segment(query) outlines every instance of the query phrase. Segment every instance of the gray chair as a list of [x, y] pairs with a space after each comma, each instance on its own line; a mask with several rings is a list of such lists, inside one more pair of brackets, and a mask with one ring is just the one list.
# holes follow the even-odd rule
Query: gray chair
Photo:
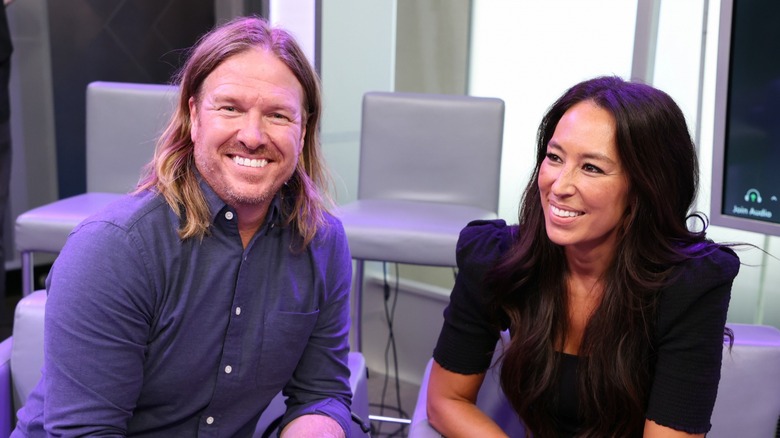
[[[780, 330], [770, 326], [743, 324], [728, 324], [735, 334], [735, 342], [731, 351], [724, 347], [720, 384], [711, 420], [712, 428], [706, 437], [711, 438], [729, 437], [760, 438], [776, 436], [776, 429], [780, 423]], [[524, 436], [519, 420], [504, 396], [498, 378], [498, 366], [489, 370], [479, 394], [477, 405], [492, 418], [512, 437]], [[432, 359], [428, 364], [420, 389], [409, 432], [408, 438], [437, 438], [441, 435], [428, 424], [427, 408], [427, 387]]]
[[504, 112], [504, 103], [501, 99], [464, 96], [385, 92], [369, 92], [363, 97], [358, 190], [357, 201], [341, 206], [339, 215], [344, 225], [352, 257], [356, 262], [354, 292], [352, 296], [355, 315], [354, 348], [362, 352], [362, 294], [365, 261], [382, 261], [431, 266], [455, 266], [455, 247], [460, 230], [471, 220], [497, 218]]
[[707, 438], [725, 438], [730, 437], [755, 438], [778, 436], [780, 424], [780, 330], [771, 326], [743, 324], [727, 324], [734, 332], [735, 342], [731, 351], [724, 349], [720, 383], [711, 421], [713, 429], [707, 434]]
[[86, 92], [86, 149], [87, 193], [59, 200], [30, 210], [20, 215], [16, 220], [15, 239], [16, 247], [21, 252], [23, 294], [27, 295], [34, 289], [33, 270], [33, 252], [57, 253], [61, 250], [71, 230], [84, 219], [133, 189], [138, 182], [142, 167], [152, 158], [156, 141], [173, 111], [177, 88], [173, 86], [163, 85], [104, 82], [94, 82], [88, 85]]
[[[14, 425], [15, 413], [21, 408], [40, 379], [43, 362], [43, 339], [46, 293], [43, 289], [21, 298], [16, 308], [12, 336], [0, 343], [0, 436], [8, 436]], [[367, 372], [364, 357], [359, 353], [349, 353], [350, 383], [353, 393], [352, 411], [360, 418], [367, 421], [369, 406], [367, 383]], [[280, 392], [264, 412], [257, 425], [255, 436], [260, 437], [266, 430], [285, 410], [284, 398]], [[365, 436], [357, 423], [353, 423], [352, 431], [353, 437]]]
[[[514, 438], [522, 438], [526, 437], [524, 426], [509, 403], [501, 388], [500, 381], [500, 364], [496, 364], [502, 352], [502, 344], [508, 341], [508, 332], [503, 332], [494, 354], [491, 366], [486, 375], [477, 397], [477, 406], [491, 417], [505, 433]], [[434, 359], [429, 359], [423, 377], [416, 404], [412, 416], [408, 438], [415, 438], [440, 437], [441, 435], [428, 423], [427, 406], [427, 387]]]

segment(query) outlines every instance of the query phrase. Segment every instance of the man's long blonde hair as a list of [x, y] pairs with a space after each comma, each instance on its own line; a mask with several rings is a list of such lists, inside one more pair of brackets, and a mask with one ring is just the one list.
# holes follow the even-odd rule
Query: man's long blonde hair
[[198, 183], [194, 163], [194, 147], [191, 137], [191, 118], [189, 103], [191, 96], [198, 100], [202, 84], [212, 71], [228, 58], [255, 48], [267, 50], [277, 56], [294, 74], [303, 88], [304, 98], [302, 112], [306, 130], [303, 149], [292, 177], [281, 189], [283, 209], [286, 224], [294, 226], [302, 240], [303, 247], [309, 244], [316, 233], [326, 225], [325, 215], [331, 202], [328, 192], [328, 174], [321, 157], [319, 138], [319, 123], [321, 111], [321, 99], [319, 78], [295, 40], [287, 31], [269, 26], [265, 20], [257, 17], [237, 18], [214, 29], [202, 37], [191, 51], [188, 60], [175, 78], [180, 90], [177, 106], [169, 123], [158, 141], [153, 159], [145, 168], [145, 173], [136, 189], [136, 193], [149, 189], [159, 192], [179, 217], [184, 219], [178, 233], [182, 239], [205, 236], [209, 231], [211, 219], [209, 209]]

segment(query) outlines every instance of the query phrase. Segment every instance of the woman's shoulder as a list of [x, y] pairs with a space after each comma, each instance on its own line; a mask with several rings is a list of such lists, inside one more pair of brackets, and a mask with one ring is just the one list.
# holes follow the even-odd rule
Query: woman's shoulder
[[721, 283], [725, 281], [731, 282], [739, 272], [740, 262], [739, 258], [731, 247], [710, 242], [706, 242], [691, 250], [691, 256], [681, 264], [678, 268], [682, 274], [682, 278], [699, 283]]
[[740, 262], [739, 258], [730, 247], [713, 243], [704, 243], [691, 251], [690, 257], [675, 267], [662, 296], [667, 303], [671, 301], [678, 304], [694, 302], [710, 292], [717, 291], [725, 295], [729, 295], [734, 279], [739, 272]]
[[516, 237], [519, 227], [507, 225], [504, 220], [497, 219], [495, 220], [479, 220], [470, 222], [460, 233], [456, 251], [459, 268], [469, 265], [491, 266], [510, 248]]

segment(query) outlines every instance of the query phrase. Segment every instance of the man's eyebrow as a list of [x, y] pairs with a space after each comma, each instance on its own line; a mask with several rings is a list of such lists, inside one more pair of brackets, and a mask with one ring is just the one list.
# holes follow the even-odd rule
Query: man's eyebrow
[[240, 100], [240, 96], [234, 93], [221, 91], [216, 91], [211, 94], [211, 100], [216, 101], [230, 101], [232, 102]]

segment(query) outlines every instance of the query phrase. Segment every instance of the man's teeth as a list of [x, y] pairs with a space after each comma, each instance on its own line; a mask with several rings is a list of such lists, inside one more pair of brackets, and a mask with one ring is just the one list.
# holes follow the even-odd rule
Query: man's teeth
[[233, 156], [233, 161], [237, 164], [241, 166], [251, 167], [256, 168], [260, 168], [265, 167], [269, 162], [265, 159], [253, 159], [245, 158], [237, 156]]
[[573, 211], [569, 211], [558, 208], [554, 206], [550, 206], [552, 213], [557, 216], [562, 217], [575, 217], [580, 215], [581, 213]]

